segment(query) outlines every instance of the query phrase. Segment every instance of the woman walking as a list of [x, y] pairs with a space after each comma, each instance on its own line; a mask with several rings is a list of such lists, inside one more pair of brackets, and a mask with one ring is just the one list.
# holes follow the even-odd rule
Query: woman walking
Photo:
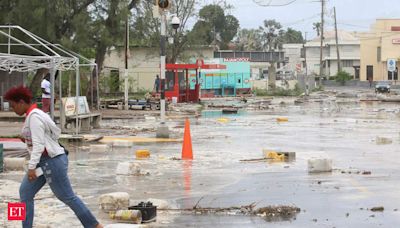
[[[6, 92], [4, 98], [9, 101], [11, 106], [16, 114], [22, 116], [26, 114], [25, 121], [22, 131], [22, 136], [27, 146], [30, 153], [30, 159], [28, 165], [28, 171], [23, 179], [19, 190], [20, 200], [26, 204], [26, 218], [22, 223], [23, 228], [30, 228], [33, 226], [34, 210], [34, 198], [37, 192], [47, 183], [56, 197], [71, 208], [85, 228], [101, 228], [103, 227], [96, 219], [90, 211], [81, 200], [77, 197], [73, 191], [67, 174], [68, 166], [68, 159], [64, 149], [58, 142], [61, 131], [55, 124], [48, 114], [37, 108], [37, 105], [32, 103], [32, 94], [30, 90], [23, 86], [12, 88]], [[44, 175], [37, 176], [35, 170], [40, 167]]]

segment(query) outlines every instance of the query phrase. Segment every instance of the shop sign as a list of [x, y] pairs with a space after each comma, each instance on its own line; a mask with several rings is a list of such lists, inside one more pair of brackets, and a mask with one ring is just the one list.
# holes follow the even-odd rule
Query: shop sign
[[392, 44], [400, 44], [400, 38], [395, 38], [397, 39], [392, 39]]

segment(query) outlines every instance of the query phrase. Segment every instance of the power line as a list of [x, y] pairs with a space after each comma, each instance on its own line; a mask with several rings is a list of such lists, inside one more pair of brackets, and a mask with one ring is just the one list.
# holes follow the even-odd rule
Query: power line
[[283, 23], [283, 27], [287, 27], [293, 25], [304, 22], [308, 20], [310, 20], [316, 18], [318, 16], [320, 16], [320, 13], [316, 13], [318, 14], [315, 14], [312, 16], [305, 18], [292, 22], [284, 24]]
[[293, 3], [298, 0], [286, 0], [286, 3], [278, 4], [272, 4], [273, 1], [280, 1], [278, 0], [253, 0], [253, 2], [261, 6], [268, 7], [276, 7], [285, 6], [289, 5]]

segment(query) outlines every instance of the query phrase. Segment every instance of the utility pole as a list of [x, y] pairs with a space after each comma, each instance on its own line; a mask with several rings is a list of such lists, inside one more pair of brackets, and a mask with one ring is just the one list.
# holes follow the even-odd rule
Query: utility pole
[[321, 29], [320, 46], [320, 65], [319, 82], [319, 86], [323, 85], [322, 84], [323, 68], [323, 59], [322, 61], [323, 53], [323, 49], [324, 31], [324, 16], [325, 0], [321, 0]]
[[125, 27], [125, 62], [124, 81], [124, 87], [125, 85], [124, 92], [124, 96], [125, 110], [127, 110], [129, 109], [128, 100], [128, 62], [129, 36], [129, 27], [128, 22], [129, 22], [128, 18], [129, 16], [127, 15]]
[[341, 70], [341, 62], [339, 52], [338, 35], [337, 25], [336, 14], [336, 10], [334, 6], [334, 15], [335, 31], [336, 46], [337, 56], [337, 64], [338, 72], [342, 71]]
[[307, 41], [307, 32], [305, 32], [305, 38], [303, 44], [304, 55], [305, 63], [305, 82], [306, 92], [306, 96], [310, 95], [309, 94], [309, 88], [308, 71], [307, 58], [306, 49], [305, 45]]

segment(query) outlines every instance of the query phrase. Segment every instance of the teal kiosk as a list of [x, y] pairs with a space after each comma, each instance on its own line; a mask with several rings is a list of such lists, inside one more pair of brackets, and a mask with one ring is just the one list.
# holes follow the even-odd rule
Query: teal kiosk
[[[199, 73], [201, 93], [202, 97], [229, 96], [236, 96], [239, 94], [245, 94], [251, 92], [250, 75], [250, 62], [242, 58], [234, 59], [224, 59], [221, 58], [217, 59], [213, 59], [205, 62], [212, 64], [222, 64], [226, 66], [226, 69], [217, 69], [201, 70]], [[190, 87], [194, 89], [195, 83], [195, 74], [191, 73]]]

